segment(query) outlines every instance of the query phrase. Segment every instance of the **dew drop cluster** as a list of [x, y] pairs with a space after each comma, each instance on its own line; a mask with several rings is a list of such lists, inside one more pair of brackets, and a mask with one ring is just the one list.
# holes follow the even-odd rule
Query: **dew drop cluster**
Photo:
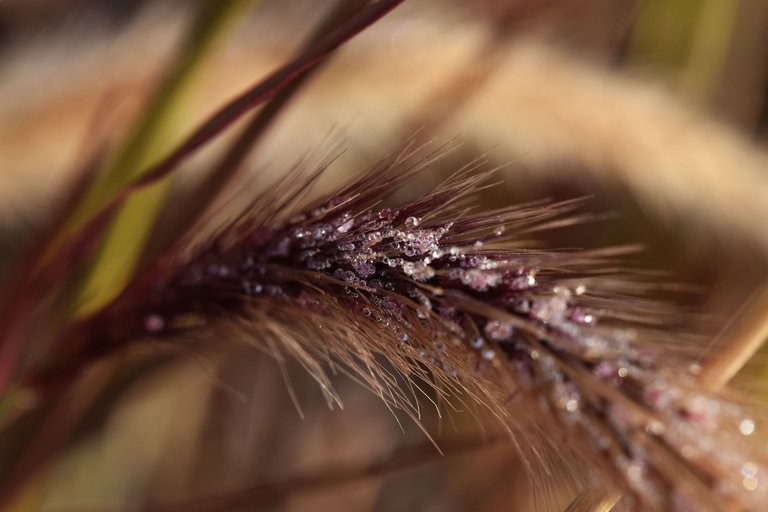
[[[662, 509], [696, 509], [686, 488], [669, 489], [670, 467], [684, 468], [692, 479], [707, 475], [714, 498], [751, 507], [766, 499], [764, 456], [754, 456], [751, 438], [762, 426], [739, 406], [699, 392], [695, 372], [664, 368], [654, 353], [637, 342], [637, 331], [609, 321], [610, 312], [593, 306], [590, 285], [568, 278], [558, 267], [570, 262], [567, 253], [548, 265], [540, 252], [513, 249], [509, 242], [521, 217], [517, 211], [452, 217], [418, 203], [400, 208], [358, 210], [344, 206], [355, 203], [353, 199], [338, 198], [275, 227], [237, 226], [193, 256], [182, 273], [158, 284], [161, 298], [175, 293], [195, 298], [189, 310], [208, 302], [235, 307], [259, 307], [260, 301], [280, 301], [297, 305], [301, 310], [322, 315], [332, 300], [350, 314], [346, 320], [364, 328], [375, 328], [390, 335], [392, 348], [442, 374], [458, 380], [480, 378], [492, 371], [510, 372], [519, 390], [534, 400], [540, 412], [589, 440], [593, 457], [606, 463], [629, 491], [627, 500]], [[174, 326], [174, 317], [190, 312], [166, 307], [160, 302], [154, 310], [142, 312], [144, 331], [155, 336]]]

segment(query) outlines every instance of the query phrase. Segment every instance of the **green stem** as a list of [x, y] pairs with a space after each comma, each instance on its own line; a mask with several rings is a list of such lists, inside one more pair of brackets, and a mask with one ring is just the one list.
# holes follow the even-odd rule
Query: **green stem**
[[[111, 197], [163, 156], [168, 146], [176, 143], [180, 137], [179, 122], [188, 97], [203, 65], [215, 43], [250, 0], [208, 0], [201, 7], [180, 54], [174, 63], [173, 68], [152, 98], [128, 138], [100, 175], [73, 217], [73, 224], [81, 222], [95, 212], [105, 200]], [[167, 192], [168, 179], [134, 195], [121, 207], [101, 243], [100, 251], [84, 279], [76, 300], [75, 308], [78, 315], [86, 314], [97, 309], [113, 298], [129, 280], [141, 256], [148, 236]]]

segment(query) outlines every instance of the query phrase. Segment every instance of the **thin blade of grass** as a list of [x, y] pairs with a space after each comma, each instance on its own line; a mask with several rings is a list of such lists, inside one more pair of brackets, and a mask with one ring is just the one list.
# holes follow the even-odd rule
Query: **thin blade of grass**
[[718, 351], [706, 359], [699, 377], [703, 388], [712, 391], [720, 390], [734, 377], [738, 374], [763, 345], [768, 337], [768, 286], [764, 285], [751, 300], [730, 327]]
[[[178, 138], [178, 121], [202, 67], [218, 39], [227, 29], [248, 0], [209, 1], [202, 5], [175, 65], [154, 96], [127, 140], [109, 164], [104, 168], [71, 220], [74, 225], [91, 215], [104, 200], [112, 196], [154, 162], [162, 156], [165, 147], [174, 139]], [[101, 244], [100, 250], [83, 281], [75, 305], [78, 314], [84, 314], [97, 309], [115, 296], [130, 278], [139, 260], [152, 225], [166, 195], [167, 183], [158, 183], [150, 189], [143, 191], [126, 201], [109, 227]]]

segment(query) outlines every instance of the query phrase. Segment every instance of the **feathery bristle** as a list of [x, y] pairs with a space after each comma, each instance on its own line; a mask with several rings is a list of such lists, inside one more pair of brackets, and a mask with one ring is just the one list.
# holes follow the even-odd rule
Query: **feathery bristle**
[[405, 146], [350, 184], [314, 203], [304, 200], [321, 171], [306, 176], [296, 172], [256, 199], [248, 209], [204, 242], [177, 249], [162, 259], [104, 310], [81, 323], [71, 335], [79, 340], [78, 361], [110, 351], [143, 337], [159, 340], [229, 322], [239, 331], [280, 359], [283, 353], [296, 358], [318, 381], [332, 404], [339, 400], [326, 373], [329, 367], [350, 373], [389, 403], [419, 419], [418, 382], [428, 382], [443, 405], [469, 400], [485, 404], [517, 440], [533, 429], [546, 433], [548, 445], [574, 450], [591, 463], [602, 487], [621, 489], [629, 506], [652, 510], [697, 510], [733, 506], [757, 511], [767, 494], [758, 477], [767, 471], [768, 454], [752, 441], [757, 421], [736, 403], [699, 390], [694, 359], [661, 346], [672, 337], [662, 333], [663, 306], [629, 300], [620, 293], [622, 276], [606, 269], [623, 249], [596, 251], [548, 251], [528, 248], [514, 241], [537, 230], [577, 222], [573, 203], [523, 205], [487, 212], [472, 213], [472, 195], [487, 185], [493, 171], [480, 171], [482, 162], [472, 162], [424, 197], [383, 208], [390, 195], [442, 155]]

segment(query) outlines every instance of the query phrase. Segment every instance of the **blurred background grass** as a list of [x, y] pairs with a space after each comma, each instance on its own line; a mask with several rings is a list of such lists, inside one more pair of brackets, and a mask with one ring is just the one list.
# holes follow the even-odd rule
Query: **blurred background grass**
[[[570, 1], [485, 0], [474, 2], [413, 0], [346, 47], [290, 103], [252, 155], [240, 185], [259, 189], [335, 131], [348, 149], [326, 179], [325, 187], [367, 166], [420, 126], [420, 136], [444, 139], [459, 135], [464, 144], [406, 194], [415, 195], [470, 159], [484, 153], [492, 165], [505, 165], [503, 185], [485, 192], [479, 202], [489, 207], [540, 198], [566, 199], [587, 195], [589, 211], [615, 213], [611, 219], [541, 235], [547, 246], [591, 247], [640, 242], [647, 248], [630, 262], [660, 282], [684, 284], [690, 291], [672, 294], [662, 286], [652, 293], [699, 314], [700, 324], [688, 328], [711, 339], [765, 281], [767, 265], [763, 210], [768, 213], [768, 180], [764, 147], [768, 140], [768, 2], [759, 0], [582, 0]], [[430, 443], [407, 417], [401, 423], [375, 396], [342, 378], [337, 379], [345, 410], [330, 412], [312, 380], [288, 362], [287, 373], [305, 414], [298, 415], [276, 362], [244, 344], [232, 343], [228, 349], [166, 361], [166, 354], [125, 355], [125, 367], [69, 451], [42, 475], [19, 507], [25, 510], [124, 510], [240, 489], [268, 482], [294, 482], [285, 492], [253, 498], [245, 510], [564, 510], [583, 483], [581, 473], [563, 464], [556, 474], [538, 476], [538, 492], [511, 445], [495, 443], [440, 458], [435, 450], [419, 464], [404, 464], [400, 470], [351, 478], [345, 483], [305, 488], [290, 479], [298, 475], [344, 473], [345, 464], [364, 468], [404, 447]], [[119, 0], [6, 0], [0, 6], [0, 217], [3, 263], [15, 253], [86, 150], [107, 141], [117, 156], [131, 134], [153, 135], [150, 142], [178, 140], [221, 103], [291, 56], [333, 2], [267, 1], [239, 10], [200, 65], [197, 79], [185, 78], [183, 108], [162, 114], [171, 101], [150, 102], [177, 63], [194, 23], [202, 2]], [[495, 428], [482, 411], [437, 414], [425, 405], [423, 423], [439, 443], [483, 431], [490, 439]], [[122, 247], [132, 247], [159, 210], [138, 202], [114, 235]], [[216, 158], [227, 138], [186, 163], [184, 178], [170, 185], [169, 198]], [[124, 179], [161, 155], [165, 142], [123, 167]], [[112, 254], [104, 257], [106, 272], [130, 274], [132, 266]], [[147, 116], [160, 116], [158, 135], [146, 129]], [[680, 191], [658, 178], [678, 173]], [[95, 276], [97, 286], [115, 282]]]

